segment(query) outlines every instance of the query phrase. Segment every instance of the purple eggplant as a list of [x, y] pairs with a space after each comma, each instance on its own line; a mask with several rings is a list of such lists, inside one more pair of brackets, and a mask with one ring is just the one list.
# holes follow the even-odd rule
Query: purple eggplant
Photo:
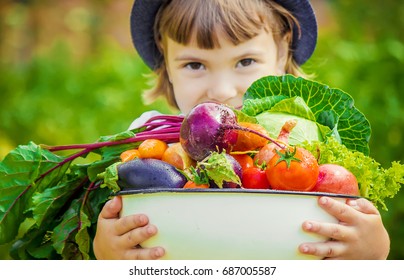
[[182, 188], [187, 181], [186, 177], [172, 165], [161, 160], [149, 158], [147, 159], [142, 159], [138, 158], [118, 165], [118, 180], [117, 182], [121, 189], [140, 189], [163, 188]]

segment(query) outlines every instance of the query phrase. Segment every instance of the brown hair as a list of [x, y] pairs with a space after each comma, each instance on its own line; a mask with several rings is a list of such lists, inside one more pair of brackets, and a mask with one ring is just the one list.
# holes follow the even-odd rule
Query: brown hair
[[[164, 35], [181, 44], [187, 44], [194, 34], [199, 47], [205, 49], [212, 49], [218, 46], [219, 39], [215, 31], [218, 27], [222, 29], [227, 36], [228, 39], [236, 45], [252, 38], [259, 34], [262, 29], [268, 30], [268, 26], [272, 31], [276, 42], [286, 38], [290, 47], [291, 43], [293, 25], [300, 26], [297, 21], [289, 11], [273, 1], [263, 0], [213, 0], [209, 1], [203, 0], [171, 0], [162, 5], [156, 17], [154, 29], [155, 40], [160, 47], [163, 43]], [[150, 103], [160, 96], [164, 96], [172, 107], [178, 108], [174, 95], [172, 86], [169, 80], [164, 59], [155, 71], [156, 76], [154, 85], [151, 89], [144, 92], [144, 96], [145, 102]], [[286, 65], [286, 73], [292, 74], [296, 76], [305, 76], [294, 60], [292, 52], [289, 50]]]

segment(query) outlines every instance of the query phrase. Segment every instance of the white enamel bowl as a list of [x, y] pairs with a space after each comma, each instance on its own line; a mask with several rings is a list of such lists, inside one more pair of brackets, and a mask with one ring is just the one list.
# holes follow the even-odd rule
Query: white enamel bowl
[[[134, 190], [122, 191], [123, 206], [121, 216], [143, 213], [149, 217], [151, 223], [157, 226], [158, 234], [142, 244], [143, 247], [163, 246], [167, 252], [163, 259], [181, 260], [188, 259], [192, 260], [201, 259], [210, 260], [229, 259], [277, 259], [281, 260], [310, 259], [314, 258], [298, 253], [298, 245], [304, 242], [324, 241], [323, 237], [313, 234], [307, 233], [302, 230], [302, 223], [306, 220], [313, 220], [327, 222], [336, 222], [335, 218], [330, 215], [318, 206], [317, 200], [321, 193], [296, 192], [285, 192], [269, 190], [223, 189], [153, 189], [151, 190]], [[334, 196], [344, 201], [348, 196], [327, 194], [327, 196]]]

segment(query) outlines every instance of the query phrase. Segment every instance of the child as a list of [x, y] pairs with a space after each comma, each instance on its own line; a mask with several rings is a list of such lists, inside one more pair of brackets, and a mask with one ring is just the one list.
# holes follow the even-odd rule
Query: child
[[[315, 17], [308, 0], [189, 0], [155, 1], [137, 0], [132, 8], [131, 23], [133, 41], [138, 52], [144, 61], [157, 75], [157, 82], [154, 88], [146, 93], [147, 100], [152, 100], [161, 95], [165, 96], [168, 102], [186, 115], [196, 104], [206, 101], [216, 101], [237, 107], [241, 107], [243, 94], [253, 81], [268, 75], [281, 75], [287, 73], [299, 76], [303, 75], [299, 68], [311, 55], [316, 45], [317, 29]], [[327, 259], [387, 259], [390, 242], [378, 211], [370, 202], [364, 199], [350, 200], [345, 204], [328, 197], [320, 197], [319, 206], [339, 220], [339, 224], [331, 224], [312, 221], [305, 221], [302, 226], [305, 231], [317, 233], [330, 239], [326, 242], [301, 244], [298, 249], [303, 253], [317, 256]], [[96, 236], [94, 240], [94, 251], [97, 259], [157, 259], [163, 256], [165, 252], [163, 248], [142, 248], [138, 245], [157, 233], [157, 227], [149, 223], [146, 214], [140, 214], [119, 218], [119, 213], [122, 203], [119, 197], [115, 197], [105, 205], [99, 216]], [[150, 115], [137, 120], [136, 124], [146, 121]]]

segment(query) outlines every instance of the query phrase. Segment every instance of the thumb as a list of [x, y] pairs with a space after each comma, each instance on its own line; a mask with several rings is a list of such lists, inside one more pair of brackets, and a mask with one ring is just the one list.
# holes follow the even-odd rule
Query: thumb
[[119, 218], [119, 212], [121, 211], [122, 207], [122, 202], [121, 197], [117, 196], [115, 196], [105, 204], [100, 214], [101, 217], [105, 219], [108, 219]]

